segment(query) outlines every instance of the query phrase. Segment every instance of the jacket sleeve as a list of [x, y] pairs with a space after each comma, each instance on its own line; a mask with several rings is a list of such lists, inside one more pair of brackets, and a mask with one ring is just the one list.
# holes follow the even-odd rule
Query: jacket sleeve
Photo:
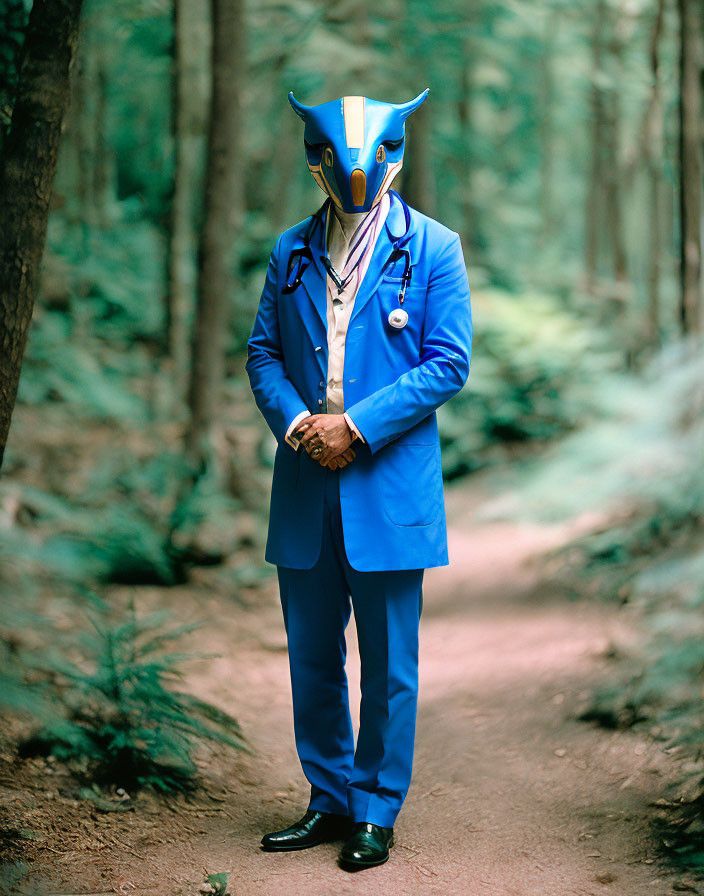
[[281, 238], [280, 236], [270, 256], [264, 287], [261, 296], [252, 332], [247, 343], [248, 358], [245, 366], [256, 403], [279, 444], [284, 441], [289, 425], [295, 417], [308, 409], [296, 388], [286, 375], [280, 333], [277, 306], [278, 290], [277, 269]]
[[385, 386], [346, 409], [368, 443], [372, 454], [432, 413], [462, 388], [469, 375], [473, 329], [468, 278], [459, 235], [453, 232], [438, 252], [429, 277], [426, 301], [426, 315], [422, 341], [420, 363], [400, 376], [395, 382]]

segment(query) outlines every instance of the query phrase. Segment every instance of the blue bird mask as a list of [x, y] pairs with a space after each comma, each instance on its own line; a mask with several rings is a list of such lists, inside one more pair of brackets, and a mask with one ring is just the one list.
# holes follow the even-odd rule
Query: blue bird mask
[[295, 99], [292, 92], [287, 95], [291, 106], [305, 123], [304, 140], [308, 167], [321, 189], [329, 195], [337, 208], [346, 213], [368, 212], [381, 198], [402, 166], [405, 143], [405, 119], [424, 102], [429, 91], [427, 88], [413, 100], [400, 104], [385, 103], [359, 96], [346, 96], [336, 100], [313, 106], [306, 106]]

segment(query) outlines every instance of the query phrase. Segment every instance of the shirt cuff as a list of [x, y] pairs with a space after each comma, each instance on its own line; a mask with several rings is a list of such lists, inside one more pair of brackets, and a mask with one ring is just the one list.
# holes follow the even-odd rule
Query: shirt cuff
[[345, 412], [343, 415], [347, 422], [350, 427], [356, 435], [362, 442], [366, 441], [360, 431], [359, 431], [349, 415]]
[[299, 413], [291, 422], [285, 435], [285, 439], [288, 444], [296, 450], [298, 449], [300, 442], [300, 436], [293, 436], [293, 431], [301, 420], [311, 415], [309, 411], [306, 410]]

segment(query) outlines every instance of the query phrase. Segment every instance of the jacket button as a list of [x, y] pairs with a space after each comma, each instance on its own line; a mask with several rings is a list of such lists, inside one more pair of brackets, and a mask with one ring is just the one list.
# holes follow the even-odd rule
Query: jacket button
[[323, 399], [318, 399], [318, 404], [321, 405], [323, 404]]
[[324, 381], [320, 381], [319, 384], [320, 387], [324, 387], [325, 384]]

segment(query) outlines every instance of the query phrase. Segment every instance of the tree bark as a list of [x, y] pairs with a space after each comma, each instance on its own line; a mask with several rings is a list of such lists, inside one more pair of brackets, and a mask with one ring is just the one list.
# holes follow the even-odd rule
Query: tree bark
[[191, 418], [186, 437], [186, 448], [190, 461], [201, 466], [214, 463], [214, 436], [223, 385], [226, 336], [229, 321], [228, 306], [232, 286], [231, 263], [234, 245], [241, 229], [243, 213], [243, 181], [246, 174], [242, 167], [241, 148], [241, 95], [244, 70], [243, 0], [211, 0], [213, 34], [212, 51], [212, 88], [208, 137], [204, 219], [198, 254], [197, 298], [189, 395]]
[[620, 4], [614, 14], [616, 18], [612, 26], [609, 47], [611, 61], [614, 65], [619, 78], [614, 80], [608, 93], [608, 101], [606, 105], [605, 150], [606, 210], [606, 224], [613, 251], [613, 273], [617, 286], [617, 298], [621, 299], [624, 295], [623, 288], [628, 279], [627, 258], [624, 236], [623, 219], [623, 177], [621, 157], [621, 126], [622, 118], [620, 90], [623, 51], [625, 42], [625, 25], [623, 11]]
[[603, 174], [604, 168], [603, 152], [606, 123], [604, 92], [601, 82], [603, 75], [603, 31], [606, 9], [604, 0], [598, 0], [594, 14], [594, 25], [592, 35], [591, 103], [590, 165], [585, 210], [585, 278], [587, 291], [591, 293], [595, 291], [599, 265], [599, 219], [604, 200]]
[[32, 315], [40, 264], [45, 244], [50, 201], [63, 122], [70, 98], [70, 72], [77, 46], [82, 0], [35, 0], [28, 23], [16, 96], [9, 133], [0, 162], [0, 467], [3, 459], [16, 398], [22, 362]]
[[679, 144], [680, 164], [679, 205], [680, 227], [680, 325], [683, 335], [702, 328], [701, 304], [702, 256], [702, 90], [701, 79], [703, 63], [702, 56], [702, 14], [699, 0], [678, 0], [680, 31], [680, 51]]
[[540, 113], [538, 125], [540, 148], [540, 186], [541, 223], [540, 244], [545, 245], [552, 237], [555, 225], [555, 193], [553, 163], [554, 155], [554, 134], [553, 111], [555, 104], [555, 79], [553, 69], [553, 60], [559, 20], [558, 16], [549, 12], [545, 17], [545, 30], [543, 40], [543, 49], [539, 63], [539, 103]]
[[[458, 173], [459, 201], [462, 221], [461, 232], [464, 244], [474, 250], [485, 249], [485, 241], [482, 234], [481, 217], [478, 204], [475, 198], [474, 182], [475, 178], [476, 156], [474, 149], [475, 62], [477, 55], [476, 42], [473, 36], [466, 36], [462, 43], [462, 49], [460, 83], [460, 94], [457, 105], [457, 110], [460, 133], [460, 156], [457, 161]], [[472, 23], [477, 22], [478, 12], [474, 3], [468, 15]]]
[[167, 291], [165, 300], [167, 349], [173, 373], [174, 392], [183, 400], [188, 382], [189, 366], [188, 323], [194, 306], [195, 280], [195, 237], [193, 223], [193, 211], [199, 164], [199, 147], [203, 132], [203, 104], [206, 99], [201, 88], [199, 74], [204, 20], [207, 16], [207, 2], [190, 0], [174, 0], [173, 13], [174, 42], [172, 64], [172, 129], [174, 144], [174, 185], [171, 199], [167, 256]]
[[664, 0], [658, 0], [650, 47], [650, 61], [652, 80], [652, 91], [646, 114], [644, 133], [645, 137], [644, 144], [647, 168], [649, 195], [649, 213], [648, 217], [649, 239], [648, 278], [648, 304], [646, 326], [647, 337], [652, 346], [660, 343], [659, 313], [660, 309], [660, 269], [662, 246], [662, 221], [661, 160], [663, 156], [663, 144], [664, 120], [659, 50], [664, 18]]

